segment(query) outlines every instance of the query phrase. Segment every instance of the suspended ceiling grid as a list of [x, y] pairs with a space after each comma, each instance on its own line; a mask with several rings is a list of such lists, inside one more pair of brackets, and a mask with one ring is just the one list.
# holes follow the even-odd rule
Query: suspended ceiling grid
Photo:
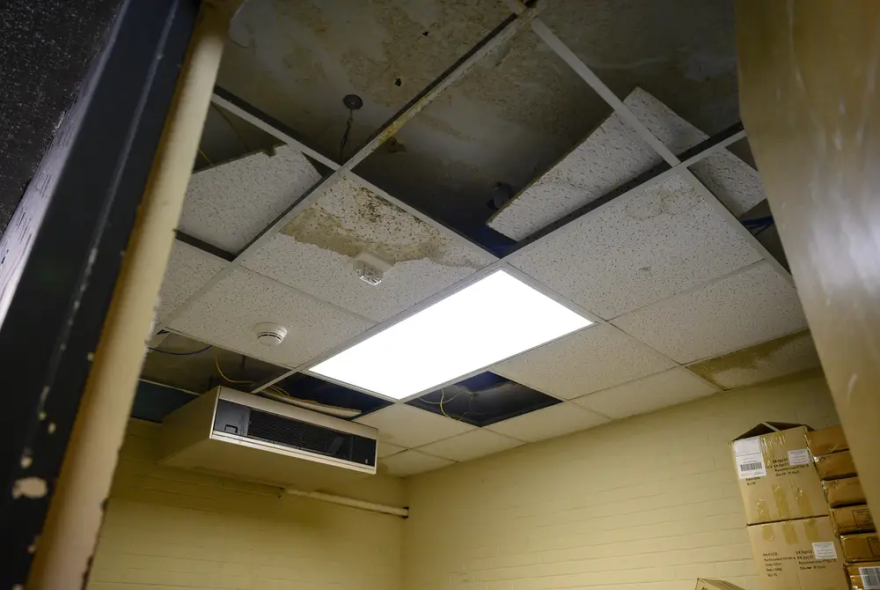
[[[542, 289], [597, 320], [595, 326], [489, 368], [563, 402], [479, 429], [399, 402], [357, 420], [381, 429], [383, 464], [392, 474], [407, 475], [596, 425], [814, 365], [813, 353], [793, 285], [730, 220], [685, 174], [669, 174], [668, 179], [610, 201], [500, 260], [347, 170], [331, 174], [308, 193], [319, 174], [292, 146], [270, 156], [259, 154], [199, 172], [193, 177], [180, 230], [237, 255], [229, 265], [205, 252], [178, 245], [162, 292], [175, 301], [159, 311], [162, 325], [195, 338], [299, 371], [402, 313], [410, 313], [424, 301], [461, 286], [461, 282], [500, 267], [520, 270], [540, 282]], [[362, 250], [381, 250], [396, 263], [381, 284], [373, 288], [357, 280], [351, 268], [352, 257]], [[277, 321], [292, 328], [289, 340], [274, 349], [257, 345], [250, 330], [257, 321]], [[746, 375], [736, 369], [735, 354], [756, 345], [765, 348], [752, 362], [754, 369]], [[285, 209], [290, 215], [264, 235], [254, 229], [269, 223]], [[644, 129], [634, 129], [637, 141], [656, 141], [646, 120]], [[291, 209], [305, 193], [315, 198]]]

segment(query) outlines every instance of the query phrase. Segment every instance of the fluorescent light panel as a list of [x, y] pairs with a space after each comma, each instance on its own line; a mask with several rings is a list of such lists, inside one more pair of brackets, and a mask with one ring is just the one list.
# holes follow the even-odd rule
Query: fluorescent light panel
[[550, 298], [501, 269], [425, 309], [312, 367], [309, 372], [396, 399], [401, 399], [431, 389], [585, 327], [592, 322]]

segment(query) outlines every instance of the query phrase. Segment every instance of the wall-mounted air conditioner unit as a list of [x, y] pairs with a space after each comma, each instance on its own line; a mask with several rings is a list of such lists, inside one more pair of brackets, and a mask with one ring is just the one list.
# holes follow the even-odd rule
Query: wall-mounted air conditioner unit
[[163, 421], [161, 464], [283, 486], [292, 486], [309, 491], [338, 485], [376, 473], [378, 431], [373, 428], [279, 402], [221, 387], [217, 387], [168, 415]]

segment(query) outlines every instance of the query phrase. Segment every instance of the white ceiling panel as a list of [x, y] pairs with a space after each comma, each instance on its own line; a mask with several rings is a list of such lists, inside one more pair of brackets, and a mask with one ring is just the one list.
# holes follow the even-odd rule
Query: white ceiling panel
[[[494, 229], [516, 240], [521, 240], [579, 208], [606, 194], [615, 188], [662, 162], [661, 158], [614, 112], [576, 148], [552, 168], [513, 199], [490, 220], [489, 225]], [[629, 96], [623, 103], [629, 103]]]
[[453, 461], [429, 455], [412, 450], [407, 450], [381, 460], [379, 466], [384, 466], [388, 474], [399, 477], [404, 477], [434, 470], [453, 464]]
[[[236, 269], [171, 323], [171, 328], [201, 340], [269, 362], [290, 367], [295, 367], [349, 340], [372, 326], [372, 322], [314, 298], [247, 269]], [[266, 346], [258, 343], [253, 333], [254, 326], [262, 322], [274, 322], [285, 326], [289, 333], [279, 346]]]
[[403, 451], [406, 450], [405, 448], [382, 441], [380, 441], [378, 445], [377, 456], [380, 458], [385, 458]]
[[679, 296], [665, 300], [616, 319], [612, 323], [631, 335], [680, 363], [686, 363], [727, 353], [799, 331], [807, 326], [794, 286], [776, 273], [768, 263], [761, 262], [734, 274]]
[[[616, 114], [612, 115], [567, 156], [513, 199], [489, 221], [490, 226], [511, 238], [521, 240], [611, 191], [661, 163], [661, 158], [638, 137]], [[727, 150], [722, 150], [692, 167], [694, 173], [737, 217], [764, 199], [760, 178], [755, 170]], [[636, 88], [623, 101], [657, 138], [678, 155], [707, 139], [707, 135], [677, 115], [659, 100], [640, 88]]]
[[677, 368], [587, 395], [573, 401], [587, 409], [617, 419], [645, 413], [710, 395], [720, 390], [681, 366]]
[[608, 418], [587, 410], [572, 402], [565, 402], [487, 426], [486, 428], [498, 433], [527, 442], [534, 442], [555, 437], [590, 428], [609, 421]]
[[523, 445], [522, 441], [510, 438], [485, 429], [476, 429], [454, 437], [429, 444], [418, 449], [425, 453], [458, 462], [466, 461], [489, 455]]
[[802, 332], [777, 339], [715, 358], [689, 365], [688, 369], [724, 389], [730, 389], [747, 386], [821, 366], [810, 332]]
[[[740, 216], [764, 199], [763, 187], [757, 171], [725, 148], [691, 167], [692, 171], [735, 216]], [[708, 139], [707, 135], [680, 117], [659, 100], [640, 88], [636, 88], [627, 98], [626, 102], [632, 111], [649, 130], [674, 153], [678, 155]]]
[[563, 399], [571, 399], [674, 367], [676, 363], [610, 325], [596, 325], [494, 366], [490, 370], [529, 387]]
[[159, 322], [168, 317], [179, 307], [184, 303], [226, 265], [225, 261], [201, 250], [179, 241], [175, 239], [161, 288], [156, 312]]
[[[245, 266], [321, 299], [378, 321], [387, 319], [494, 262], [494, 257], [478, 248], [450, 235], [423, 221], [347, 178], [332, 187], [246, 262]], [[393, 265], [379, 285], [371, 286], [358, 278], [353, 267], [354, 258], [364, 252], [370, 253]]]
[[691, 186], [677, 175], [645, 190], [616, 199], [552, 234], [542, 241], [513, 254], [510, 263], [586, 309], [607, 320], [681, 292], [762, 259], [747, 240], [736, 232]]
[[230, 162], [217, 165], [195, 173], [190, 180], [179, 225], [182, 231], [229, 252], [237, 253], [320, 179], [320, 175], [301, 153], [288, 146], [278, 147], [274, 156], [259, 152]]
[[380, 439], [391, 444], [408, 448], [419, 447], [443, 439], [458, 435], [474, 429], [471, 425], [422, 410], [403, 404], [395, 404], [356, 419], [355, 421], [378, 429], [380, 433]]

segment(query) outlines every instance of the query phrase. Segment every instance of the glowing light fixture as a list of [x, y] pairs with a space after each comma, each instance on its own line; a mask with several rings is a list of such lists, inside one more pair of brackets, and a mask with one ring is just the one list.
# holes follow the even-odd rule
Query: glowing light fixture
[[472, 372], [496, 363], [588, 326], [592, 322], [504, 271], [498, 270], [446, 298], [316, 365], [309, 372], [349, 385], [397, 399], [428, 391]]

